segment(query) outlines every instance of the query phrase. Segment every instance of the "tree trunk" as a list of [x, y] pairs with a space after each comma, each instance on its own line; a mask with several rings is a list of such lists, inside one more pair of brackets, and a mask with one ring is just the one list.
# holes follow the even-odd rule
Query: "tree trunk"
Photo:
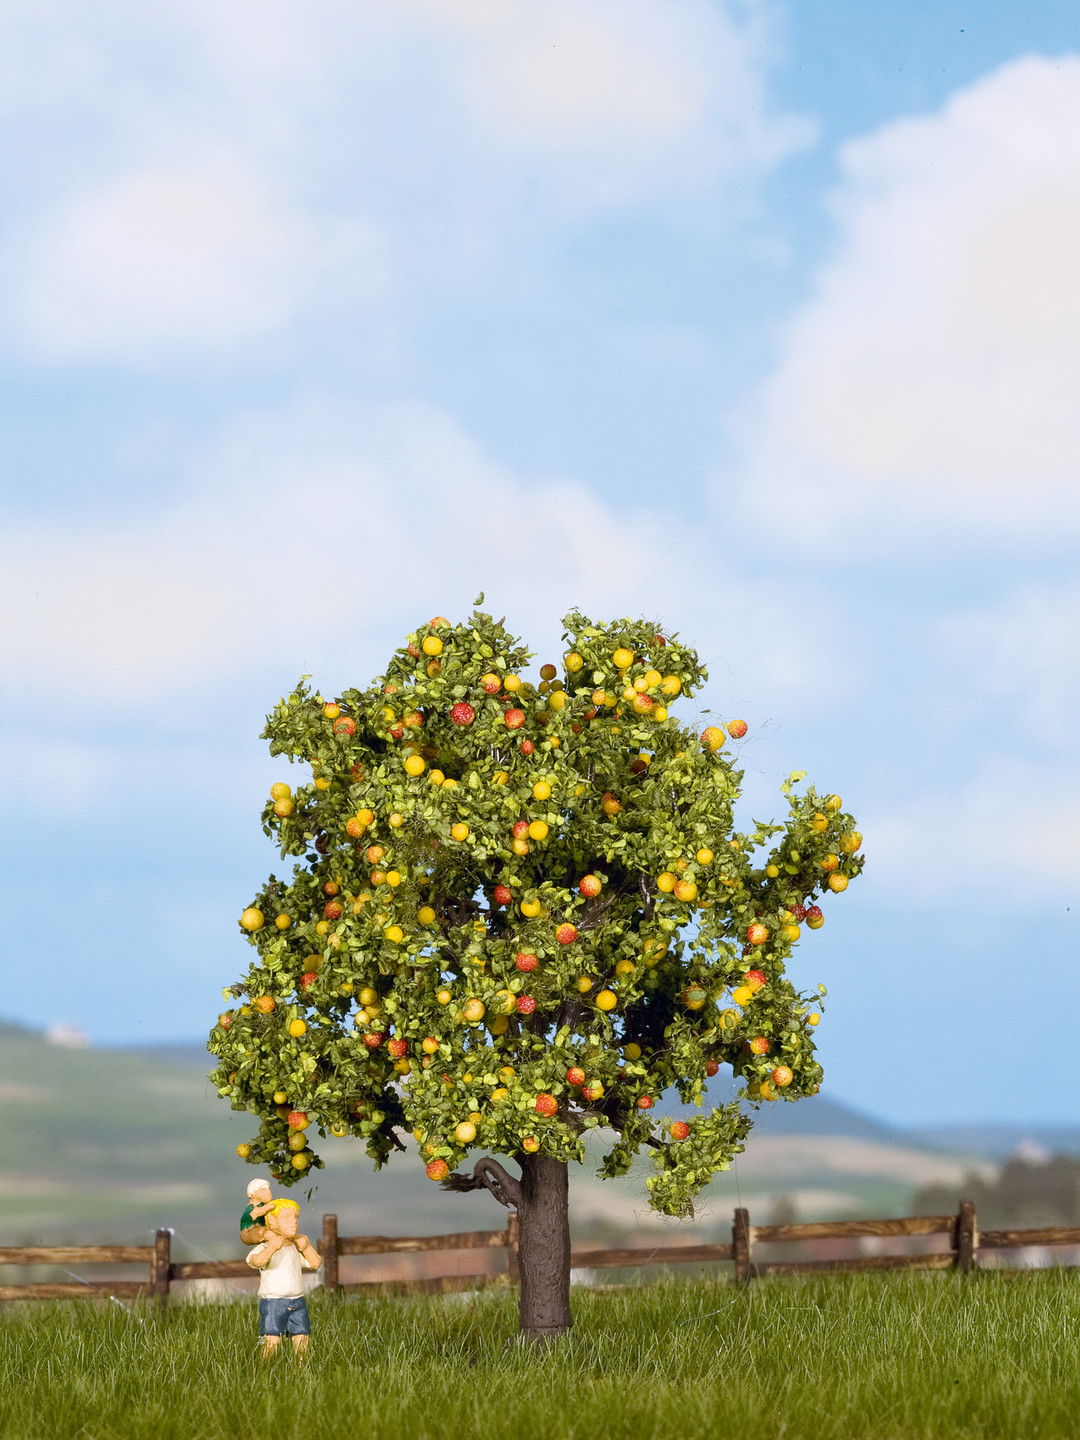
[[531, 1341], [543, 1341], [568, 1331], [572, 1323], [569, 1300], [570, 1262], [571, 1257], [568, 1212], [568, 1173], [566, 1164], [537, 1154], [521, 1154], [516, 1157], [521, 1168], [520, 1178], [515, 1178], [493, 1157], [484, 1157], [475, 1164], [471, 1174], [452, 1172], [442, 1182], [445, 1188], [462, 1194], [484, 1188], [501, 1204], [518, 1211], [518, 1235], [517, 1267], [520, 1284], [520, 1334]]
[[523, 1337], [537, 1342], [568, 1331], [572, 1323], [569, 1298], [570, 1272], [570, 1240], [568, 1210], [568, 1172], [566, 1164], [537, 1154], [518, 1156], [521, 1168], [519, 1213], [520, 1227], [519, 1263], [520, 1273], [520, 1329]]

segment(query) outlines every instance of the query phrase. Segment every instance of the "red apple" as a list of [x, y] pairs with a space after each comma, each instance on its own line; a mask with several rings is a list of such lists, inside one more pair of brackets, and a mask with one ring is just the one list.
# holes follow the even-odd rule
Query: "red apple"
[[566, 1073], [566, 1079], [569, 1084], [573, 1086], [579, 1086], [585, 1083], [586, 1076], [584, 1070], [576, 1066], [571, 1066]]
[[322, 890], [325, 895], [329, 897], [336, 896], [340, 891], [340, 886], [336, 881], [330, 880], [322, 885]]
[[794, 922], [801, 923], [806, 919], [808, 912], [806, 907], [800, 903], [795, 903], [788, 907]]
[[306, 1129], [309, 1123], [309, 1118], [306, 1112], [296, 1110], [288, 1112], [287, 1121], [290, 1129], [301, 1130]]
[[300, 988], [306, 991], [314, 984], [318, 977], [316, 972], [310, 971], [303, 974], [300, 981]]
[[670, 1127], [670, 1134], [673, 1140], [684, 1140], [691, 1134], [691, 1127], [686, 1121], [673, 1121]]
[[578, 888], [580, 894], [588, 898], [596, 897], [600, 892], [602, 888], [602, 882], [599, 877], [593, 874], [588, 874], [581, 878]]
[[718, 1062], [714, 1060], [709, 1060], [706, 1064], [705, 1069], [706, 1075], [711, 1077], [718, 1073], [720, 1067]]
[[328, 920], [338, 920], [344, 913], [344, 907], [338, 900], [332, 900], [327, 902], [323, 909], [324, 918]]
[[523, 973], [528, 973], [534, 971], [537, 967], [538, 963], [538, 958], [535, 954], [519, 952], [515, 957], [515, 965], [518, 970]]
[[364, 1032], [362, 1036], [363, 1044], [370, 1050], [376, 1050], [382, 1045], [385, 1039], [385, 1032]]
[[653, 1097], [646, 1095], [638, 1096], [636, 1103], [637, 1108], [645, 1110], [652, 1108], [655, 1103]]
[[408, 1052], [408, 1044], [404, 1039], [398, 1038], [392, 1038], [386, 1042], [386, 1047], [391, 1057], [395, 1059], [402, 1059]]
[[350, 716], [340, 716], [333, 723], [333, 733], [338, 736], [343, 736], [350, 737], [356, 734], [356, 723]]
[[527, 995], [520, 995], [516, 1001], [516, 1009], [518, 1013], [528, 1015], [533, 1013], [536, 1009], [537, 1002], [533, 996]]
[[512, 836], [519, 839], [528, 837], [529, 825], [529, 821], [521, 819], [513, 824], [512, 829]]
[[536, 1112], [543, 1116], [550, 1117], [558, 1113], [558, 1103], [554, 1096], [546, 1093], [541, 1093], [536, 1098], [534, 1105]]
[[750, 944], [755, 946], [759, 946], [766, 943], [769, 938], [769, 931], [766, 925], [754, 921], [748, 928], [746, 932], [746, 937]]
[[524, 711], [516, 707], [512, 707], [505, 712], [504, 717], [504, 723], [506, 727], [513, 730], [519, 729], [524, 725], [526, 718]]
[[399, 724], [390, 728], [389, 735], [396, 740], [400, 740], [403, 736], [404, 732], [403, 726]]
[[494, 887], [493, 898], [496, 905], [505, 906], [511, 902], [512, 894], [508, 886], [500, 884]]
[[535, 747], [533, 741], [529, 739], [522, 739], [520, 746], [521, 754], [528, 756], [533, 755]]
[[746, 972], [746, 983], [753, 988], [760, 988], [767, 983], [767, 976], [759, 969], [751, 969]]
[[748, 729], [747, 723], [743, 720], [737, 719], [727, 723], [727, 729], [730, 736], [735, 739], [740, 739], [744, 737]]
[[449, 1167], [446, 1161], [442, 1159], [437, 1159], [428, 1163], [425, 1168], [427, 1177], [433, 1181], [442, 1181], [449, 1175]]
[[454, 724], [464, 727], [471, 725], [475, 718], [475, 712], [472, 706], [464, 701], [460, 701], [451, 707], [450, 718]]
[[583, 1085], [581, 1091], [582, 1098], [589, 1102], [593, 1102], [599, 1100], [603, 1094], [603, 1086], [601, 1082], [597, 1080], [590, 1080]]
[[565, 946], [574, 943], [578, 935], [577, 927], [569, 923], [565, 923], [558, 926], [555, 932], [555, 938], [558, 943]]
[[552, 664], [545, 664], [540, 667], [540, 675], [542, 680], [551, 680], [555, 678], [557, 674], [557, 668]]

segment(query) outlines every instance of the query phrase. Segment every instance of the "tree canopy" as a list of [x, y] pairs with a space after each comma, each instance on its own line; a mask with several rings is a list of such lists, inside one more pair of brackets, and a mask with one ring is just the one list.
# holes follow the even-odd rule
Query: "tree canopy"
[[[303, 681], [273, 709], [264, 732], [272, 752], [311, 767], [307, 784], [275, 784], [262, 821], [293, 865], [289, 878], [268, 878], [239, 921], [255, 952], [210, 1038], [219, 1093], [262, 1119], [259, 1134], [238, 1150], [288, 1184], [321, 1164], [312, 1134], [359, 1138], [378, 1166], [413, 1135], [432, 1180], [446, 1179], [470, 1149], [581, 1161], [586, 1132], [596, 1128], [610, 1138], [601, 1173], [620, 1175], [644, 1146], [656, 1162], [647, 1182], [650, 1204], [666, 1214], [688, 1214], [695, 1194], [742, 1149], [752, 1106], [816, 1093], [823, 1074], [814, 1053], [815, 1000], [787, 978], [786, 965], [805, 928], [821, 927], [820, 896], [842, 891], [862, 867], [861, 838], [839, 797], [802, 788], [798, 772], [783, 783], [784, 821], [734, 829], [742, 774], [730, 751], [748, 728], [741, 720], [690, 727], [677, 716], [708, 678], [695, 650], [646, 620], [596, 623], [576, 611], [564, 617], [565, 654], [529, 681], [529, 652], [501, 623], [478, 611], [460, 625], [438, 617], [412, 634], [373, 683], [326, 700]], [[721, 1065], [737, 1077], [736, 1097], [689, 1120], [662, 1118], [657, 1108], [666, 1090], [698, 1104]]]

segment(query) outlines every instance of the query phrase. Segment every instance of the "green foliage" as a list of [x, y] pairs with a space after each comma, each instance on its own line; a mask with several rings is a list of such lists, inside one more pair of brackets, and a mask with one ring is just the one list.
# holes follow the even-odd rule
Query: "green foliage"
[[863, 868], [853, 819], [831, 798], [786, 783], [787, 821], [734, 832], [734, 808], [742, 778], [718, 725], [698, 736], [670, 712], [708, 678], [694, 651], [648, 622], [595, 623], [576, 611], [564, 618], [564, 663], [536, 684], [521, 677], [531, 656], [501, 623], [478, 611], [463, 625], [437, 620], [413, 633], [373, 684], [327, 703], [302, 681], [267, 719], [271, 752], [311, 766], [312, 780], [293, 792], [281, 784], [264, 811], [264, 828], [296, 863], [288, 881], [271, 877], [245, 913], [255, 954], [249, 972], [225, 993], [238, 1001], [211, 1033], [219, 1093], [263, 1120], [248, 1157], [287, 1183], [322, 1161], [304, 1138], [311, 1131], [359, 1137], [379, 1165], [411, 1130], [426, 1162], [456, 1166], [474, 1144], [507, 1155], [535, 1149], [560, 1160], [581, 1160], [584, 1131], [603, 1126], [617, 1136], [602, 1171], [621, 1174], [643, 1144], [656, 1151], [649, 1203], [666, 1214], [689, 1214], [694, 1196], [740, 1149], [751, 1122], [737, 1101], [673, 1130], [651, 1103], [673, 1086], [684, 1101], [702, 1101], [707, 1078], [723, 1063], [733, 1068], [748, 1104], [815, 1093], [821, 1078], [812, 1040], [811, 1006], [784, 974], [803, 910], [829, 883], [839, 888]]

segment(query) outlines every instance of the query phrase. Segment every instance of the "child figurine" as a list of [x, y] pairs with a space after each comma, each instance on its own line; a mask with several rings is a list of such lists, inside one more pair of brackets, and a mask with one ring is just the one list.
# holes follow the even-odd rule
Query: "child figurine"
[[270, 1238], [270, 1233], [261, 1221], [273, 1204], [273, 1198], [268, 1181], [261, 1179], [253, 1179], [247, 1187], [248, 1204], [240, 1220], [240, 1232], [243, 1243], [250, 1246], [262, 1243]]
[[310, 1335], [310, 1323], [305, 1299], [302, 1292], [302, 1270], [317, 1270], [323, 1261], [306, 1235], [298, 1233], [300, 1207], [294, 1200], [282, 1198], [271, 1202], [265, 1217], [265, 1227], [270, 1237], [267, 1241], [255, 1246], [245, 1258], [248, 1265], [260, 1271], [259, 1292], [260, 1335], [262, 1339], [261, 1359], [269, 1359], [278, 1348], [283, 1334], [292, 1336], [294, 1350], [299, 1356], [307, 1352]]

